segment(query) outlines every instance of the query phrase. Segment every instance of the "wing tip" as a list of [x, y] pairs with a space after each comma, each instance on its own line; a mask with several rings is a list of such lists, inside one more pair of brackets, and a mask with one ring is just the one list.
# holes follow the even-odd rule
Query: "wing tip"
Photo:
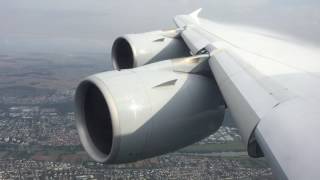
[[196, 10], [189, 14], [190, 17], [194, 19], [198, 24], [199, 22], [199, 18], [198, 20], [199, 15], [202, 10], [202, 8], [200, 8]]
[[200, 8], [196, 10], [189, 14], [189, 16], [190, 16], [194, 18], [198, 18], [199, 15], [202, 10], [202, 8]]

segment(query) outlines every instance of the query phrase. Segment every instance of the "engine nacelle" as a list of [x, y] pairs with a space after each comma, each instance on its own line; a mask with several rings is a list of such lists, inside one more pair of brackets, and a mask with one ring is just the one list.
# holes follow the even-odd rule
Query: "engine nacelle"
[[220, 127], [224, 117], [225, 108], [223, 99], [217, 86], [213, 79], [203, 76], [194, 74], [177, 72], [173, 71], [173, 63], [168, 60], [129, 70], [104, 72], [86, 78], [79, 86], [76, 91], [76, 104], [77, 126], [81, 141], [85, 149], [92, 158], [98, 162], [115, 163], [122, 163], [135, 161], [170, 152], [194, 143], [206, 137], [214, 132]]
[[112, 51], [112, 57], [113, 65], [114, 69], [127, 69], [137, 67], [151, 63], [157, 62], [163, 60], [175, 58], [184, 57], [190, 55], [189, 50], [184, 41], [180, 38], [178, 30], [173, 30], [169, 31], [156, 31], [139, 34], [130, 34], [117, 38], [113, 44]]

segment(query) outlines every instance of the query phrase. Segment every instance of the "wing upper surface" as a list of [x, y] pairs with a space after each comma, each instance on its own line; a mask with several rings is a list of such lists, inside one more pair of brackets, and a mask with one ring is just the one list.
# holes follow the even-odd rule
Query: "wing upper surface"
[[290, 42], [288, 38], [279, 35], [266, 32], [258, 32], [252, 29], [221, 25], [202, 19], [195, 20], [187, 15], [176, 16], [175, 21], [178, 27], [183, 28], [182, 37], [194, 55], [203, 48], [209, 50], [211, 56], [209, 63], [213, 73], [230, 111], [238, 126], [245, 143], [249, 145], [252, 136], [258, 139], [260, 145], [279, 178], [299, 179], [304, 178], [313, 179], [320, 176], [316, 162], [320, 162], [320, 146], [317, 142], [320, 128], [320, 92], [320, 49], [303, 44], [296, 41]]

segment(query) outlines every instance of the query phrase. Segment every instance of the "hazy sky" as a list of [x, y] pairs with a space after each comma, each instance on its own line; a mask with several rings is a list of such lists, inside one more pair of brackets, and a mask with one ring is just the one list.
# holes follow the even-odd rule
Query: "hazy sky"
[[80, 51], [99, 52], [104, 50], [110, 48], [112, 41], [118, 36], [127, 33], [141, 32], [160, 29], [167, 29], [173, 27], [172, 17], [178, 14], [188, 13], [200, 7], [204, 8], [201, 16], [216, 21], [230, 23], [244, 24], [269, 29], [294, 36], [297, 38], [320, 44], [320, 36], [318, 35], [320, 31], [320, 0], [174, 0], [76, 0], [0, 0], [0, 51], [4, 51], [9, 49], [33, 51], [66, 51], [71, 50]]

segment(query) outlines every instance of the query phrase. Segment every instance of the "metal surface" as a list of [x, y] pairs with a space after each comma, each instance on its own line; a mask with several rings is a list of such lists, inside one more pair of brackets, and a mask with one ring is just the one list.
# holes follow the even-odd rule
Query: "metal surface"
[[131, 34], [125, 35], [116, 39], [113, 45], [112, 50], [112, 58], [114, 69], [128, 69], [141, 66], [152, 63], [164, 60], [189, 56], [189, 50], [182, 39], [180, 37], [180, 31], [178, 28], [177, 30], [161, 31], [156, 31], [138, 34]]
[[[194, 142], [220, 126], [221, 115], [223, 115], [225, 102], [237, 126], [250, 155], [254, 157], [258, 157], [264, 154], [267, 158], [276, 177], [280, 179], [319, 179], [320, 145], [318, 141], [320, 125], [320, 49], [282, 35], [247, 27], [243, 27], [219, 24], [198, 17], [200, 9], [188, 15], [179, 15], [174, 18], [180, 36], [187, 47], [187, 51], [196, 56], [164, 61], [166, 57], [182, 57], [177, 51], [167, 46], [175, 36], [164, 35], [160, 32], [154, 32], [137, 35], [131, 35], [123, 38], [125, 46], [114, 45], [114, 66], [120, 70], [116, 57], [123, 51], [118, 51], [118, 47], [126, 47], [124, 52], [131, 52], [131, 60], [124, 64], [124, 68], [143, 67], [117, 72], [108, 72], [89, 77], [77, 92], [78, 128], [82, 143], [88, 152], [95, 160], [103, 162], [123, 162], [136, 160], [168, 152]], [[106, 116], [112, 123], [113, 140], [100, 146], [95, 144], [104, 141], [100, 138], [90, 138], [88, 131], [98, 123], [100, 118]], [[92, 112], [88, 115], [82, 114], [85, 110], [96, 111], [88, 105], [94, 101], [106, 107], [108, 111], [96, 116]], [[89, 88], [89, 98], [88, 103], [83, 103], [86, 96], [86, 81], [94, 84], [102, 93], [106, 102], [95, 99], [100, 96], [94, 88]], [[93, 124], [87, 127], [86, 117], [97, 117]], [[92, 135], [102, 134], [101, 138], [105, 132], [99, 130]], [[110, 124], [105, 124], [101, 126], [110, 129]], [[102, 148], [109, 147], [112, 143], [110, 152]], [[209, 69], [213, 74], [204, 73]], [[162, 51], [166, 56], [158, 56]]]
[[210, 66], [234, 120], [238, 126], [245, 143], [249, 146], [252, 136], [258, 143], [252, 143], [259, 146], [269, 161], [277, 178], [282, 179], [318, 179], [320, 175], [318, 162], [320, 161], [320, 146], [318, 142], [320, 123], [319, 118], [320, 108], [320, 52], [318, 47], [314, 47], [302, 42], [296, 41], [285, 36], [247, 27], [239, 27], [214, 23], [196, 16], [180, 15], [175, 18], [177, 26], [187, 29], [181, 35], [194, 54], [205, 47], [211, 52]]
[[[173, 70], [175, 66], [171, 61], [164, 61], [152, 64], [130, 70], [114, 71], [100, 73], [89, 77], [82, 82], [78, 88], [76, 93], [77, 109], [77, 124], [82, 144], [92, 158], [99, 162], [116, 163], [121, 163], [135, 161], [173, 151], [196, 142], [209, 135], [215, 132], [221, 125], [224, 115], [225, 108], [223, 100], [218, 88], [211, 78], [195, 74], [176, 72]], [[93, 87], [99, 90], [91, 97], [90, 89]], [[102, 95], [101, 97], [106, 103], [99, 103], [99, 91]], [[112, 126], [112, 132], [107, 127]], [[87, 105], [93, 106], [90, 108], [86, 108]], [[99, 115], [89, 115], [95, 113]], [[97, 103], [89, 103], [95, 101]]]

